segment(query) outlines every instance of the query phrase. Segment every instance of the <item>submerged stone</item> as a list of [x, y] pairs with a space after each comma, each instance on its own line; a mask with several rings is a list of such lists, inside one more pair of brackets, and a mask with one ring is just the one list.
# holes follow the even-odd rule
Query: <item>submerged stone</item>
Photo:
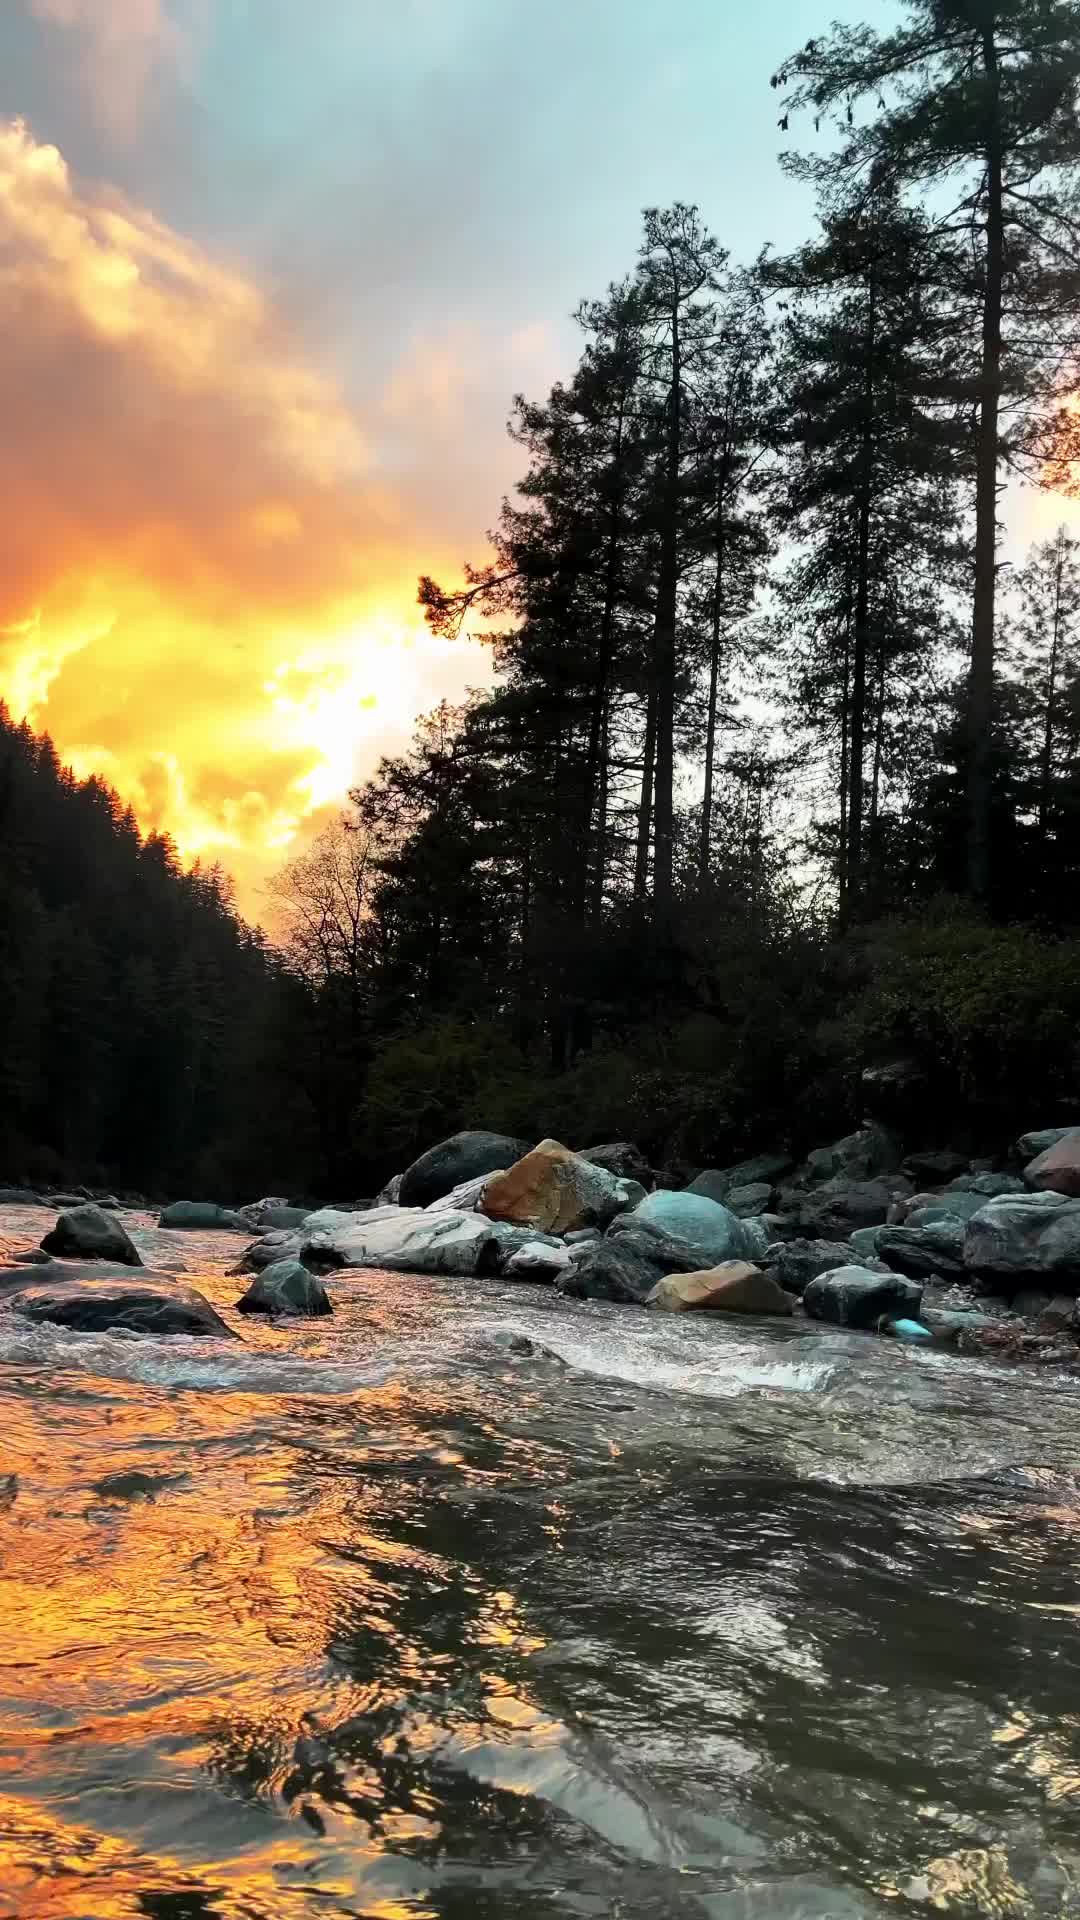
[[239, 1213], [210, 1202], [194, 1201], [176, 1201], [165, 1207], [159, 1215], [159, 1226], [167, 1229], [196, 1231], [222, 1229], [245, 1232], [249, 1224]]
[[279, 1260], [265, 1268], [254, 1278], [244, 1294], [236, 1303], [238, 1310], [244, 1313], [264, 1313], [276, 1316], [316, 1317], [330, 1315], [333, 1311], [331, 1302], [321, 1281], [297, 1259]]
[[98, 1332], [122, 1329], [155, 1336], [187, 1336], [236, 1337], [202, 1294], [170, 1277], [148, 1271], [137, 1277], [129, 1273], [104, 1275], [99, 1269], [73, 1276], [63, 1267], [57, 1276], [41, 1273], [4, 1298], [5, 1307], [29, 1320], [45, 1322], [80, 1332]]
[[142, 1263], [139, 1253], [121, 1223], [92, 1203], [82, 1203], [61, 1214], [53, 1227], [42, 1239], [41, 1247], [48, 1255], [62, 1258], [97, 1259], [114, 1262], [131, 1267], [140, 1267]]
[[852, 1265], [835, 1269], [820, 1275], [807, 1286], [803, 1298], [806, 1311], [812, 1317], [850, 1328], [871, 1329], [884, 1317], [897, 1318], [915, 1317], [919, 1314], [923, 1290], [916, 1282], [893, 1273], [876, 1273], [862, 1267]]

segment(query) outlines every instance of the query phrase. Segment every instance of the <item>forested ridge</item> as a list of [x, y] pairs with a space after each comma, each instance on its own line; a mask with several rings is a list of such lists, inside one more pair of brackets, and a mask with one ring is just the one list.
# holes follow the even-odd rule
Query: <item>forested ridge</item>
[[[1053, 524], [1035, 488], [1072, 484], [1080, 355], [1080, 5], [1074, 0], [912, 0], [894, 32], [835, 27], [772, 76], [788, 170], [817, 192], [817, 226], [801, 249], [735, 262], [695, 206], [647, 210], [637, 260], [579, 308], [580, 360], [541, 402], [517, 396], [510, 417], [522, 478], [460, 581], [421, 580], [420, 599], [437, 633], [474, 632], [491, 651], [492, 685], [457, 709], [439, 708], [275, 884], [273, 947], [238, 923], [220, 873], [183, 873], [166, 842], [139, 832], [101, 783], [75, 784], [25, 729], [1, 729], [3, 1145], [10, 1174], [54, 1156], [56, 1170], [149, 1185], [366, 1194], [435, 1138], [470, 1123], [571, 1142], [630, 1136], [672, 1172], [777, 1140], [797, 1148], [856, 1118], [862, 1069], [904, 1058], [921, 1074], [929, 1130], [974, 1148], [1007, 1128], [1076, 1114], [1080, 1078], [1080, 543]], [[1018, 553], [1014, 531], [1039, 497], [1048, 534]]]

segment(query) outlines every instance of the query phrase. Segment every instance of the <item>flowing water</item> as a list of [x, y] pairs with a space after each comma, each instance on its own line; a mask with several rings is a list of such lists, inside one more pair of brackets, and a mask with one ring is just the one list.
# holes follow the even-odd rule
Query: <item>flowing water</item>
[[[654, 1318], [630, 1309], [562, 1303], [540, 1289], [359, 1274], [332, 1277], [333, 1320], [274, 1328], [234, 1318], [236, 1237], [163, 1235], [126, 1216], [149, 1261], [177, 1257], [243, 1334], [243, 1343], [75, 1334], [0, 1320], [0, 1914], [26, 1920], [339, 1920], [548, 1920], [798, 1920], [905, 1914], [1080, 1916], [1080, 1401], [1074, 1381], [797, 1325]], [[14, 1207], [0, 1214], [0, 1244], [36, 1243], [51, 1216]], [[529, 1336], [533, 1353], [508, 1351], [508, 1331]]]

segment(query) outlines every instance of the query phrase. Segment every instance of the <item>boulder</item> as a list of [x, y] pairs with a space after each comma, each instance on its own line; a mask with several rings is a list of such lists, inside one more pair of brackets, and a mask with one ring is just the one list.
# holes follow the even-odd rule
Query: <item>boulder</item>
[[841, 1179], [846, 1183], [866, 1181], [898, 1167], [900, 1156], [899, 1144], [893, 1135], [877, 1124], [870, 1123], [827, 1147], [816, 1149], [808, 1156], [803, 1172], [803, 1181], [819, 1183]]
[[481, 1175], [510, 1167], [530, 1151], [531, 1143], [487, 1131], [462, 1131], [427, 1150], [401, 1176], [398, 1201], [402, 1207], [426, 1207], [460, 1185]]
[[922, 1320], [930, 1330], [936, 1340], [946, 1345], [954, 1345], [962, 1343], [964, 1337], [986, 1332], [1001, 1327], [1003, 1323], [999, 1319], [976, 1310], [941, 1309], [922, 1307]]
[[967, 1224], [964, 1242], [964, 1264], [968, 1272], [981, 1277], [1035, 1277], [1047, 1281], [1055, 1291], [1080, 1292], [1080, 1202], [1051, 1191], [991, 1199]]
[[597, 1228], [582, 1228], [570, 1232], [563, 1236], [565, 1244], [569, 1247], [581, 1244], [596, 1243], [604, 1237]]
[[646, 1299], [646, 1307], [672, 1312], [701, 1311], [719, 1311], [748, 1314], [792, 1315], [793, 1302], [772, 1277], [750, 1263], [730, 1260], [709, 1270], [667, 1276], [660, 1280]]
[[430, 1213], [441, 1211], [473, 1211], [477, 1209], [485, 1187], [491, 1175], [485, 1173], [477, 1176], [455, 1187], [446, 1195], [430, 1203], [425, 1210]]
[[722, 1203], [733, 1190], [749, 1186], [767, 1186], [771, 1190], [792, 1169], [793, 1163], [789, 1155], [778, 1153], [764, 1154], [745, 1160], [725, 1169], [705, 1169], [696, 1176], [685, 1190]]
[[901, 1170], [918, 1185], [940, 1186], [957, 1177], [961, 1177], [970, 1171], [969, 1157], [950, 1149], [912, 1152], [905, 1156]]
[[965, 1273], [964, 1257], [965, 1223], [959, 1220], [947, 1220], [922, 1228], [903, 1226], [887, 1226], [877, 1231], [876, 1256], [892, 1269], [914, 1278], [928, 1278], [935, 1274], [947, 1277]]
[[55, 1274], [42, 1272], [30, 1279], [24, 1272], [19, 1290], [6, 1294], [4, 1306], [30, 1320], [55, 1324], [77, 1332], [99, 1332], [120, 1329], [156, 1336], [180, 1335], [231, 1338], [236, 1337], [202, 1294], [167, 1275], [148, 1270], [136, 1277], [128, 1272], [104, 1273], [100, 1268], [78, 1275], [59, 1265]]
[[375, 1197], [374, 1205], [378, 1206], [386, 1204], [400, 1205], [400, 1192], [403, 1177], [400, 1173], [391, 1178]]
[[878, 1246], [881, 1235], [889, 1230], [885, 1225], [856, 1229], [850, 1236], [848, 1244], [851, 1252], [861, 1261], [866, 1260], [872, 1263], [878, 1263]]
[[60, 1210], [77, 1207], [85, 1201], [93, 1198], [80, 1189], [69, 1191], [59, 1191], [48, 1194], [40, 1201], [42, 1205]]
[[973, 1191], [947, 1191], [937, 1196], [916, 1195], [906, 1209], [903, 1224], [919, 1228], [928, 1227], [947, 1220], [966, 1222], [986, 1204], [986, 1196]]
[[[630, 1212], [620, 1215], [609, 1228], [608, 1239], [630, 1232], [652, 1238], [661, 1243], [680, 1243], [689, 1249], [693, 1257], [686, 1262], [686, 1270], [702, 1270], [729, 1260], [751, 1257], [758, 1251], [758, 1236], [722, 1204], [687, 1190], [682, 1192], [660, 1191], [649, 1195]], [[665, 1271], [679, 1271], [669, 1266]]]
[[497, 1172], [486, 1181], [480, 1203], [481, 1209], [489, 1218], [560, 1234], [588, 1226], [605, 1226], [643, 1195], [636, 1183], [618, 1179], [600, 1167], [577, 1156], [556, 1140], [545, 1139], [508, 1170]]
[[297, 1259], [288, 1259], [275, 1262], [258, 1273], [236, 1304], [239, 1311], [245, 1313], [263, 1313], [275, 1316], [324, 1316], [332, 1313], [332, 1305], [321, 1281]]
[[847, 1327], [865, 1330], [875, 1328], [881, 1319], [918, 1318], [923, 1290], [916, 1282], [893, 1273], [878, 1273], [854, 1264], [823, 1273], [809, 1283], [803, 1296], [804, 1307], [811, 1317]]
[[937, 1197], [943, 1200], [948, 1196], [970, 1193], [989, 1198], [1015, 1193], [1021, 1193], [1026, 1190], [1023, 1180], [1015, 1175], [983, 1170], [959, 1177], [949, 1182], [943, 1194]]
[[728, 1193], [724, 1204], [739, 1218], [758, 1216], [768, 1210], [775, 1191], [771, 1185], [762, 1182], [749, 1184], [731, 1189]]
[[1080, 1128], [1068, 1130], [1060, 1139], [1029, 1162], [1024, 1171], [1024, 1180], [1029, 1189], [1039, 1192], [1054, 1192], [1074, 1198], [1080, 1197]]
[[40, 1195], [29, 1189], [17, 1187], [0, 1187], [0, 1205], [43, 1205]]
[[311, 1213], [311, 1208], [291, 1206], [287, 1199], [268, 1197], [244, 1206], [239, 1210], [240, 1217], [248, 1227], [257, 1232], [288, 1230], [302, 1225]]
[[140, 1267], [142, 1263], [138, 1252], [121, 1223], [92, 1203], [83, 1203], [61, 1213], [53, 1228], [42, 1239], [41, 1246], [47, 1254], [65, 1258], [113, 1261], [127, 1267]]
[[885, 1224], [894, 1202], [910, 1193], [910, 1184], [900, 1174], [889, 1177], [853, 1181], [834, 1179], [812, 1191], [789, 1196], [784, 1210], [794, 1216], [801, 1234], [813, 1238], [836, 1239], [849, 1237], [851, 1233], [863, 1227]]
[[[781, 1287], [790, 1294], [802, 1295], [809, 1283], [823, 1273], [849, 1265], [852, 1258], [852, 1247], [848, 1243], [802, 1238], [770, 1245], [764, 1258], [764, 1265]], [[864, 1259], [863, 1264], [872, 1267], [873, 1263]]]
[[1067, 1127], [1057, 1127], [1027, 1132], [1016, 1141], [1015, 1152], [1018, 1159], [1023, 1163], [1027, 1163], [1053, 1148], [1074, 1129]]
[[623, 1234], [616, 1238], [608, 1237], [596, 1244], [581, 1245], [572, 1250], [571, 1263], [555, 1277], [555, 1290], [571, 1298], [604, 1300], [642, 1306], [666, 1270], [657, 1260], [658, 1244], [647, 1236]]
[[579, 1157], [611, 1174], [617, 1178], [633, 1180], [649, 1191], [654, 1183], [653, 1171], [647, 1159], [637, 1146], [628, 1142], [613, 1142], [578, 1151]]
[[311, 1233], [309, 1222], [300, 1231], [300, 1245], [294, 1249], [306, 1265], [348, 1268], [372, 1268], [423, 1275], [466, 1277], [496, 1272], [499, 1246], [508, 1229], [476, 1213], [437, 1212], [431, 1215], [417, 1209], [379, 1209], [372, 1213], [348, 1216], [348, 1224]]
[[502, 1267], [502, 1272], [507, 1278], [544, 1284], [552, 1283], [561, 1272], [571, 1265], [571, 1253], [568, 1247], [533, 1238], [528, 1240], [511, 1254]]
[[245, 1232], [248, 1224], [240, 1214], [210, 1202], [186, 1201], [175, 1201], [161, 1210], [158, 1225], [166, 1229], [195, 1231], [221, 1229]]
[[1024, 1318], [1035, 1321], [1045, 1328], [1055, 1330], [1069, 1329], [1073, 1326], [1077, 1303], [1074, 1296], [1063, 1294], [1053, 1294], [1046, 1289], [1027, 1288], [1017, 1292], [1012, 1301], [1012, 1311]]

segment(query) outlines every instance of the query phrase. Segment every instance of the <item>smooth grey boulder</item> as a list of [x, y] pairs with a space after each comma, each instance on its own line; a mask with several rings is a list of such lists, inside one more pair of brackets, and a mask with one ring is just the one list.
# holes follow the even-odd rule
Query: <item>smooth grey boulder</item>
[[855, 1264], [824, 1272], [809, 1283], [803, 1296], [804, 1307], [811, 1317], [854, 1329], [873, 1329], [882, 1318], [917, 1318], [921, 1306], [923, 1289], [916, 1282], [894, 1273], [877, 1273]]
[[577, 1157], [585, 1160], [618, 1178], [636, 1181], [647, 1191], [653, 1187], [653, 1171], [647, 1159], [637, 1146], [629, 1142], [611, 1142], [578, 1151]]
[[571, 1252], [566, 1246], [549, 1244], [534, 1237], [513, 1252], [501, 1269], [507, 1278], [544, 1284], [553, 1283], [559, 1273], [571, 1265]]
[[375, 1197], [374, 1205], [378, 1206], [386, 1204], [400, 1204], [400, 1191], [403, 1177], [400, 1173], [391, 1178]]
[[678, 1242], [691, 1253], [691, 1260], [685, 1269], [669, 1268], [668, 1272], [710, 1268], [730, 1259], [755, 1258], [760, 1250], [758, 1237], [724, 1205], [688, 1190], [683, 1192], [661, 1191], [649, 1195], [631, 1211], [617, 1217], [608, 1228], [608, 1239], [630, 1232], [653, 1237], [662, 1242]]
[[1005, 1196], [990, 1200], [967, 1224], [964, 1243], [964, 1264], [968, 1272], [985, 1277], [1037, 1277], [1045, 1279], [1056, 1290], [1080, 1291], [1080, 1199], [1069, 1199], [1052, 1191], [1016, 1196]]
[[175, 1201], [160, 1211], [158, 1225], [163, 1228], [175, 1230], [204, 1230], [225, 1229], [243, 1232], [247, 1230], [248, 1223], [239, 1213], [210, 1202], [188, 1201]]
[[17, 1187], [0, 1187], [0, 1205], [44, 1205], [40, 1195], [29, 1189]]
[[[766, 1251], [763, 1264], [785, 1291], [801, 1296], [811, 1281], [827, 1271], [849, 1265], [852, 1259], [852, 1246], [846, 1242], [800, 1238], [789, 1241], [773, 1243]], [[863, 1265], [873, 1265], [864, 1258]]]
[[42, 1249], [53, 1257], [112, 1261], [128, 1267], [141, 1267], [142, 1262], [137, 1250], [121, 1223], [92, 1203], [82, 1203], [61, 1214], [53, 1227], [41, 1240]]
[[325, 1316], [333, 1313], [332, 1304], [321, 1281], [297, 1259], [288, 1259], [275, 1262], [257, 1274], [236, 1304], [239, 1311], [248, 1314], [263, 1313], [275, 1316]]
[[7, 1294], [3, 1303], [10, 1310], [31, 1321], [51, 1323], [77, 1332], [98, 1332], [122, 1329], [149, 1335], [230, 1338], [236, 1337], [202, 1294], [168, 1276], [147, 1270], [138, 1278], [127, 1272], [108, 1274], [96, 1269], [78, 1276], [61, 1267], [56, 1277], [42, 1272], [31, 1279], [24, 1273], [20, 1290]]
[[348, 1224], [313, 1233], [302, 1228], [297, 1253], [304, 1263], [346, 1268], [373, 1268], [435, 1276], [471, 1277], [480, 1274], [492, 1274], [497, 1270], [499, 1244], [511, 1230], [476, 1213], [446, 1212], [428, 1213], [415, 1209], [381, 1209], [374, 1213], [350, 1216]]
[[959, 1220], [946, 1220], [926, 1227], [887, 1226], [878, 1231], [875, 1251], [878, 1258], [894, 1270], [914, 1278], [928, 1278], [935, 1274], [945, 1277], [963, 1274], [965, 1270], [964, 1259], [965, 1223]]
[[485, 1131], [463, 1131], [437, 1144], [418, 1157], [401, 1177], [398, 1199], [402, 1207], [426, 1207], [466, 1181], [512, 1166], [531, 1150], [531, 1142]]
[[946, 1344], [955, 1344], [965, 1336], [1002, 1328], [1010, 1324], [997, 1317], [975, 1310], [928, 1308], [924, 1306], [921, 1310], [921, 1318], [937, 1339]]

